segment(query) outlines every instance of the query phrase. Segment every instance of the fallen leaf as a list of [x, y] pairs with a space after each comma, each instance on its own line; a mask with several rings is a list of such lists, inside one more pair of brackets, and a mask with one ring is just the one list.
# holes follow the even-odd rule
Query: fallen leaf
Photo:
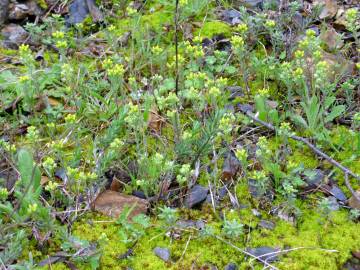
[[148, 203], [146, 200], [133, 196], [122, 194], [111, 190], [107, 190], [102, 193], [98, 195], [98, 196], [95, 200], [92, 205], [93, 209], [105, 215], [116, 218], [120, 215], [126, 206], [130, 207], [135, 206], [129, 217], [130, 218], [142, 213], [145, 214], [148, 208]]

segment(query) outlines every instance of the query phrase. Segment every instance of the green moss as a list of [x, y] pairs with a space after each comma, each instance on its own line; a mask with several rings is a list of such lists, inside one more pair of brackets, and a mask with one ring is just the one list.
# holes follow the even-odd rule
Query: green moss
[[219, 21], [207, 21], [209, 22], [205, 22], [201, 28], [195, 30], [194, 35], [195, 36], [206, 37], [211, 38], [216, 35], [218, 34], [222, 34], [226, 37], [230, 37], [232, 32], [232, 31], [231, 27], [227, 24], [223, 22]]
[[42, 9], [47, 10], [48, 8], [47, 2], [44, 0], [37, 0], [38, 5], [39, 5]]

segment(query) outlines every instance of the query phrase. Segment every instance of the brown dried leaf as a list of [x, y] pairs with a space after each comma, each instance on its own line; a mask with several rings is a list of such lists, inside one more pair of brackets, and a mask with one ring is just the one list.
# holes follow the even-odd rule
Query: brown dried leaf
[[111, 217], [117, 218], [121, 213], [126, 206], [130, 207], [134, 206], [133, 210], [130, 214], [129, 219], [141, 213], [146, 214], [148, 207], [148, 203], [146, 200], [136, 197], [119, 193], [111, 190], [107, 190], [100, 194], [99, 194], [95, 201], [93, 202], [92, 206], [94, 210]]

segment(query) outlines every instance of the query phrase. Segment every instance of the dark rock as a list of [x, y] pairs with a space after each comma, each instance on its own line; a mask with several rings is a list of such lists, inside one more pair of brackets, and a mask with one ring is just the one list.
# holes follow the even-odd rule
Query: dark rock
[[155, 255], [161, 259], [166, 262], [168, 262], [170, 259], [171, 253], [170, 255], [170, 250], [167, 248], [156, 247], [153, 251]]
[[143, 199], [147, 199], [147, 197], [143, 191], [138, 190], [134, 190], [132, 193], [133, 196]]
[[329, 206], [329, 210], [331, 211], [335, 211], [339, 210], [340, 206], [335, 197], [332, 196], [328, 198], [329, 205], [327, 206]]
[[187, 208], [192, 208], [197, 205], [204, 201], [206, 198], [209, 190], [206, 188], [200, 185], [195, 185], [189, 192], [186, 197], [184, 203]]
[[238, 97], [243, 97], [244, 95], [244, 91], [242, 87], [240, 86], [229, 86], [224, 89], [230, 92], [230, 96], [229, 100], [232, 100]]
[[226, 265], [224, 269], [225, 270], [237, 270], [238, 268], [237, 264], [233, 263], [230, 263]]
[[36, 1], [32, 0], [30, 0], [23, 3], [14, 3], [9, 5], [9, 9], [8, 18], [10, 20], [22, 20], [28, 17], [29, 16], [39, 16], [42, 14], [42, 10], [39, 6]]
[[235, 25], [241, 23], [241, 13], [239, 11], [232, 9], [226, 9], [228, 10], [224, 10], [221, 15], [221, 19], [226, 22], [232, 25]]
[[258, 257], [263, 261], [269, 262], [270, 263], [275, 261], [279, 259], [278, 258], [277, 254], [273, 254], [271, 253], [277, 252], [281, 249], [269, 247], [259, 247], [257, 248], [250, 248], [246, 249], [246, 251], [254, 256]]
[[229, 152], [226, 157], [223, 164], [222, 175], [222, 179], [225, 180], [229, 180], [233, 178], [240, 169], [241, 168], [241, 164], [240, 162], [232, 152]]
[[69, 7], [69, 14], [66, 18], [66, 23], [73, 25], [83, 22], [85, 19], [89, 14], [89, 10], [86, 0], [76, 0], [72, 2]]
[[258, 225], [260, 227], [265, 229], [272, 230], [275, 228], [275, 224], [273, 222], [266, 220], [261, 220]]
[[8, 14], [9, 0], [0, 0], [0, 28], [1, 28], [3, 24], [4, 24], [7, 19]]
[[325, 178], [325, 174], [322, 170], [318, 169], [313, 169], [315, 170], [309, 170], [305, 171], [304, 175], [305, 175], [303, 180], [305, 181], [307, 185], [305, 189], [308, 190], [314, 189], [319, 187], [323, 182]]
[[80, 23], [84, 21], [88, 15], [91, 15], [94, 22], [98, 22], [103, 20], [103, 16], [99, 9], [97, 8], [94, 0], [74, 0], [70, 5], [69, 10], [69, 14], [66, 18], [66, 23], [70, 25], [74, 25]]
[[333, 185], [331, 189], [328, 192], [338, 200], [343, 202], [347, 200], [347, 198], [343, 192], [338, 186], [334, 185]]
[[6, 48], [13, 49], [17, 49], [19, 45], [24, 44], [28, 37], [29, 37], [28, 32], [27, 32], [20, 26], [16, 24], [11, 24], [7, 25], [2, 29], [1, 34], [4, 38], [3, 42], [3, 46]]
[[179, 228], [184, 229], [195, 228], [200, 230], [204, 229], [205, 225], [205, 222], [202, 220], [192, 221], [194, 220], [180, 220], [176, 222], [176, 226]]

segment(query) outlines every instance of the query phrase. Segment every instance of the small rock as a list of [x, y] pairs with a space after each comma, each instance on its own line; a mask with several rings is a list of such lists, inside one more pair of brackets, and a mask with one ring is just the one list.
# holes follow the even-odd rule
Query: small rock
[[335, 197], [332, 196], [328, 198], [329, 205], [327, 206], [329, 206], [329, 210], [331, 211], [335, 211], [339, 210], [340, 206]]
[[322, 6], [321, 14], [320, 12], [319, 17], [321, 19], [330, 18], [334, 17], [336, 15], [339, 8], [337, 4], [337, 0], [317, 0], [313, 2], [315, 3], [313, 4], [317, 4]]
[[338, 186], [334, 185], [333, 185], [331, 189], [329, 191], [330, 194], [334, 196], [337, 200], [342, 201], [346, 201], [347, 199], [347, 198], [343, 192]]
[[168, 262], [170, 259], [171, 253], [170, 255], [170, 250], [167, 248], [156, 247], [155, 249], [154, 247], [154, 251], [153, 249], [155, 255], [161, 259], [166, 262]]
[[261, 217], [261, 213], [256, 209], [251, 209], [252, 212], [254, 216], [259, 217]]
[[229, 100], [232, 100], [238, 97], [243, 97], [244, 95], [244, 91], [242, 87], [240, 86], [229, 86], [224, 89], [230, 92], [230, 96]]
[[303, 180], [306, 182], [307, 186], [305, 189], [308, 190], [318, 188], [323, 182], [325, 178], [325, 174], [322, 170], [318, 169], [313, 169], [315, 170], [306, 170], [304, 174], [305, 174], [305, 176]]
[[273, 222], [266, 220], [261, 220], [258, 225], [260, 227], [265, 229], [272, 230], [275, 228], [275, 224]]
[[274, 252], [278, 252], [280, 250], [279, 248], [265, 247], [260, 247], [256, 248], [250, 248], [246, 249], [246, 251], [254, 256], [258, 257], [262, 260], [270, 263], [275, 261], [279, 259], [278, 258], [277, 254], [273, 254]]
[[20, 26], [16, 24], [11, 24], [7, 25], [2, 29], [1, 34], [4, 38], [3, 42], [3, 46], [6, 48], [13, 49], [17, 49], [19, 45], [23, 44], [29, 36], [27, 32]]
[[232, 152], [229, 152], [226, 157], [223, 164], [222, 175], [222, 179], [227, 180], [229, 180], [234, 177], [241, 167], [241, 163], [240, 162], [235, 156]]
[[227, 9], [223, 11], [221, 15], [221, 19], [226, 22], [232, 25], [235, 25], [241, 23], [241, 13], [239, 11], [232, 9]]
[[30, 0], [23, 3], [18, 3], [10, 4], [9, 9], [8, 19], [13, 20], [22, 20], [28, 17], [29, 16], [39, 16], [42, 14], [42, 10], [39, 6], [36, 1], [32, 0]]
[[7, 19], [8, 14], [9, 0], [0, 0], [0, 29], [4, 23]]
[[94, 210], [111, 217], [117, 218], [119, 216], [126, 206], [130, 207], [134, 206], [134, 208], [130, 214], [129, 219], [139, 214], [146, 214], [148, 207], [148, 202], [145, 200], [136, 197], [123, 194], [109, 190], [106, 190], [98, 196], [94, 202], [93, 202], [92, 206]]
[[189, 192], [186, 197], [184, 203], [187, 208], [192, 208], [197, 205], [204, 201], [206, 198], [209, 190], [206, 188], [200, 185], [195, 185]]
[[237, 270], [238, 268], [237, 264], [233, 263], [230, 263], [226, 265], [224, 269], [225, 270]]
[[[349, 200], [348, 204], [351, 208], [358, 209], [360, 210], [360, 201], [354, 196], [352, 196]], [[360, 190], [358, 190], [357, 192], [356, 190], [357, 197], [360, 198]]]

